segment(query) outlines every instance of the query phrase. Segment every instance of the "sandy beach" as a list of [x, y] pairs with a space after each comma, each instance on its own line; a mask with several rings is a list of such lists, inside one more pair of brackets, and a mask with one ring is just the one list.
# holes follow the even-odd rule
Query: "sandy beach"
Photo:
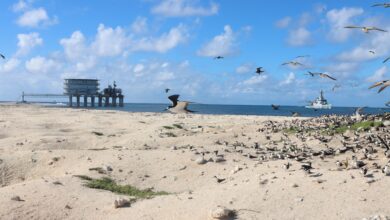
[[[369, 172], [363, 176], [360, 169], [354, 169], [348, 165], [337, 167], [336, 161], [351, 161], [352, 154], [361, 159], [363, 149], [369, 145], [359, 146], [345, 152], [322, 156], [307, 155], [304, 160], [312, 162], [313, 169], [308, 172], [301, 170], [302, 161], [296, 158], [283, 158], [277, 153], [291, 145], [299, 147], [305, 146], [313, 152], [329, 149], [338, 149], [342, 147], [343, 137], [346, 133], [334, 135], [325, 143], [309, 136], [304, 143], [297, 134], [266, 130], [270, 120], [274, 123], [298, 123], [306, 118], [252, 116], [204, 115], [198, 114], [178, 115], [166, 113], [132, 113], [117, 111], [93, 110], [61, 108], [49, 108], [27, 105], [0, 105], [0, 219], [197, 219], [214, 219], [212, 212], [220, 206], [233, 211], [235, 215], [225, 219], [363, 219], [378, 215], [390, 216], [390, 198], [389, 193], [390, 177], [371, 167], [375, 163], [383, 168], [389, 159], [383, 153], [383, 149], [375, 140], [372, 145], [374, 149], [373, 157], [364, 161]], [[83, 175], [93, 178], [109, 177], [120, 185], [129, 185], [142, 189], [167, 192], [167, 195], [159, 195], [134, 201], [128, 207], [114, 208], [114, 201], [119, 198], [129, 199], [130, 197], [104, 190], [85, 187], [85, 181], [74, 175]], [[390, 127], [383, 126], [375, 130], [361, 131], [361, 140], [367, 134], [384, 131]], [[288, 161], [291, 165], [288, 170], [283, 167]], [[101, 172], [92, 169], [100, 166]]]

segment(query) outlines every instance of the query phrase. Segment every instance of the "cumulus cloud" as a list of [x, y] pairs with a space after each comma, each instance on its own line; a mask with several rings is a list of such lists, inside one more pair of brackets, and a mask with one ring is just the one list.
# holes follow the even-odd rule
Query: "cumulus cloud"
[[307, 45], [311, 43], [311, 32], [304, 27], [299, 27], [299, 28], [291, 30], [288, 37], [287, 42], [289, 45], [294, 46], [302, 46]]
[[214, 56], [226, 56], [231, 55], [237, 52], [236, 43], [236, 33], [234, 33], [232, 29], [229, 25], [225, 25], [224, 28], [224, 32], [219, 35], [215, 36], [212, 40], [203, 46], [197, 53], [198, 55], [203, 56], [213, 57]]
[[375, 73], [367, 78], [366, 79], [367, 82], [375, 82], [380, 81], [385, 79], [385, 76], [388, 71], [388, 68], [386, 66], [382, 66], [384, 67], [379, 68]]
[[291, 20], [291, 17], [285, 17], [277, 21], [275, 25], [277, 26], [275, 27], [281, 28], [285, 28], [289, 26], [291, 22], [292, 18]]
[[130, 50], [133, 51], [144, 51], [164, 53], [176, 47], [180, 44], [185, 43], [188, 38], [188, 33], [186, 28], [183, 24], [178, 26], [170, 29], [168, 33], [165, 33], [158, 37], [152, 37], [137, 39], [133, 40], [130, 46]]
[[20, 0], [12, 6], [12, 10], [15, 12], [18, 12], [23, 11], [30, 7], [30, 5], [31, 1], [27, 2], [23, 0]]
[[242, 74], [247, 73], [252, 71], [252, 73], [254, 68], [253, 65], [246, 63], [247, 64], [243, 64], [236, 68], [236, 73]]
[[15, 53], [19, 56], [22, 55], [26, 55], [34, 48], [43, 44], [43, 40], [39, 35], [39, 33], [33, 32], [34, 33], [24, 34], [19, 34], [17, 35], [18, 41], [18, 51]]
[[345, 7], [341, 9], [334, 9], [327, 12], [326, 17], [328, 22], [330, 26], [330, 28], [328, 36], [332, 41], [338, 42], [342, 42], [346, 40], [347, 40], [351, 33], [351, 30], [344, 28], [345, 26], [354, 24], [354, 22], [353, 18], [354, 18], [364, 13], [364, 10], [361, 8], [351, 8]]
[[264, 83], [268, 78], [268, 76], [266, 75], [260, 75], [258, 76], [254, 76], [242, 82], [243, 85], [260, 85]]
[[162, 0], [161, 3], [152, 8], [152, 13], [157, 14], [168, 17], [173, 17], [196, 16], [208, 16], [213, 15], [218, 13], [219, 7], [218, 5], [214, 3], [210, 3], [209, 7], [196, 6], [198, 5], [194, 4], [198, 1], [190, 0]]
[[40, 7], [40, 8], [33, 9], [25, 11], [17, 20], [17, 24], [23, 27], [30, 27], [35, 28], [41, 26], [46, 26], [58, 23], [57, 18], [50, 18], [44, 8]]
[[147, 18], [143, 17], [137, 17], [135, 21], [132, 23], [131, 28], [133, 32], [137, 34], [144, 33], [146, 32], [148, 28], [147, 25]]
[[92, 45], [93, 48], [97, 54], [97, 55], [102, 56], [116, 56], [121, 54], [129, 43], [129, 39], [126, 35], [125, 31], [120, 27], [116, 27], [115, 29], [110, 27], [106, 27], [102, 24], [100, 24], [98, 28], [97, 33], [95, 40]]
[[8, 73], [13, 71], [14, 70], [19, 66], [20, 62], [21, 61], [15, 58], [11, 58], [9, 59], [4, 63], [0, 65], [0, 72], [4, 73]]
[[77, 60], [81, 57], [87, 53], [86, 48], [84, 35], [80, 31], [76, 31], [74, 32], [73, 32], [70, 38], [64, 38], [60, 40], [60, 44], [63, 46], [66, 57], [70, 60]]
[[290, 72], [283, 81], [280, 82], [279, 85], [289, 85], [295, 82], [296, 78], [294, 73], [292, 72]]
[[30, 73], [39, 74], [45, 74], [51, 72], [49, 71], [57, 70], [60, 68], [60, 64], [54, 60], [49, 58], [47, 58], [40, 56], [36, 56], [38, 57], [34, 57], [27, 61], [26, 60], [25, 66], [26, 70], [30, 72]]

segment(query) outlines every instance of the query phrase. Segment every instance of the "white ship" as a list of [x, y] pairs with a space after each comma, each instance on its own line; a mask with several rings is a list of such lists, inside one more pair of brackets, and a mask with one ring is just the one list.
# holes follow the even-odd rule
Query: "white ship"
[[316, 109], [331, 109], [332, 107], [332, 105], [328, 103], [326, 99], [325, 99], [323, 95], [323, 91], [321, 89], [320, 95], [317, 99], [310, 103], [312, 104], [309, 105], [304, 107], [307, 107], [305, 108]]

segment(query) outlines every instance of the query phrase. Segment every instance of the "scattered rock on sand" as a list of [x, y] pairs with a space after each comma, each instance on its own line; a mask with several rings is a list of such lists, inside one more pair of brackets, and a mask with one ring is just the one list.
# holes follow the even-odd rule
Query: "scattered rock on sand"
[[114, 207], [116, 208], [129, 207], [130, 205], [130, 201], [126, 199], [122, 198], [117, 198], [114, 202]]
[[25, 201], [21, 199], [20, 196], [13, 196], [12, 198], [11, 196], [11, 200], [16, 201]]
[[211, 217], [214, 219], [226, 219], [233, 216], [234, 215], [234, 211], [231, 210], [224, 207], [218, 206], [220, 207], [216, 207], [218, 208], [212, 210], [211, 213]]
[[207, 160], [206, 160], [202, 157], [198, 158], [194, 161], [198, 164], [206, 164], [207, 162]]

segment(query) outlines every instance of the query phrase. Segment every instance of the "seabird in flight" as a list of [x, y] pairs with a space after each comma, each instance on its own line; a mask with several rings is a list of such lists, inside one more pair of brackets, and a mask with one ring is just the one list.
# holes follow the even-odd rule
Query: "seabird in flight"
[[369, 50], [370, 53], [375, 54], [375, 51], [371, 50]]
[[376, 27], [360, 26], [345, 26], [344, 28], [354, 29], [358, 28], [356, 29], [360, 29], [365, 33], [369, 33], [371, 31], [376, 31], [387, 32], [387, 31]]
[[5, 59], [5, 56], [2, 54], [0, 54], [0, 57], [3, 59]]
[[313, 77], [316, 75], [318, 75], [323, 78], [328, 78], [333, 80], [337, 80], [336, 79], [327, 74], [323, 73], [317, 73], [308, 71], [308, 74], [312, 76]]
[[190, 113], [195, 112], [188, 109], [187, 110], [188, 104], [191, 102], [185, 101], [178, 101], [179, 95], [175, 94], [177, 95], [172, 95], [167, 98], [170, 99], [172, 103], [172, 105], [167, 107], [166, 111], [167, 110], [173, 113]]
[[303, 66], [303, 64], [299, 62], [295, 61], [289, 61], [282, 64], [283, 65], [288, 65], [289, 64], [295, 66]]
[[218, 56], [214, 57], [214, 59], [223, 59], [225, 57], [221, 56]]
[[262, 75], [260, 74], [266, 71], [263, 70], [263, 67], [258, 67], [256, 68], [256, 72], [258, 75]]
[[171, 89], [167, 88], [165, 89], [165, 93], [168, 93], [170, 90]]
[[390, 60], [390, 57], [387, 58], [382, 62], [385, 63], [389, 60]]
[[369, 89], [374, 88], [380, 86], [381, 86], [379, 90], [378, 89], [378, 93], [382, 92], [386, 87], [390, 86], [390, 80], [382, 80], [384, 81], [380, 81], [375, 83], [371, 86], [370, 85]]
[[380, 6], [386, 8], [390, 8], [390, 3], [380, 3], [372, 5], [372, 7], [376, 7]]
[[341, 85], [337, 84], [332, 87], [332, 91], [335, 92], [336, 89], [341, 87]]

